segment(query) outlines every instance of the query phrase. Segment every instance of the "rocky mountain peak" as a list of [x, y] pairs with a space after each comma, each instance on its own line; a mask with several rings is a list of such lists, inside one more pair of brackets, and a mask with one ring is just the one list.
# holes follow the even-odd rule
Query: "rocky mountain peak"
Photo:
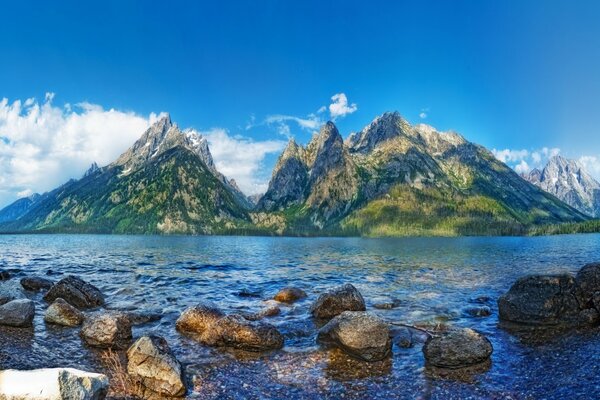
[[95, 162], [93, 162], [83, 175], [83, 179], [84, 178], [93, 174], [100, 169], [97, 163]]
[[397, 112], [386, 112], [376, 118], [360, 132], [352, 134], [348, 139], [347, 144], [351, 152], [358, 153], [368, 153], [379, 144], [395, 137], [402, 135], [411, 135], [412, 128], [408, 122]]

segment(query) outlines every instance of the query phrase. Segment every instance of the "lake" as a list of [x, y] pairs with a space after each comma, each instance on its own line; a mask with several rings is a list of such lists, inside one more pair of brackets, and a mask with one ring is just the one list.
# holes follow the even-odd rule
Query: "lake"
[[[0, 269], [9, 270], [15, 278], [38, 275], [57, 280], [68, 274], [77, 275], [99, 287], [106, 296], [107, 308], [161, 312], [162, 320], [134, 328], [134, 338], [149, 332], [165, 337], [184, 367], [189, 389], [188, 398], [208, 399], [233, 398], [262, 399], [346, 398], [357, 399], [545, 398], [549, 399], [600, 398], [600, 332], [599, 328], [561, 333], [543, 340], [532, 340], [499, 327], [496, 300], [520, 276], [533, 273], [575, 272], [585, 264], [600, 260], [600, 235], [583, 235], [539, 237], [402, 238], [398, 239], [322, 238], [113, 236], [93, 235], [0, 235]], [[371, 364], [353, 360], [339, 351], [323, 349], [314, 342], [318, 327], [310, 317], [308, 308], [321, 291], [343, 283], [352, 283], [363, 293], [368, 309], [390, 322], [413, 324], [446, 324], [477, 329], [491, 340], [494, 350], [490, 367], [464, 377], [440, 377], [426, 368], [419, 340], [409, 349], [394, 344], [392, 359]], [[281, 306], [281, 315], [265, 319], [285, 334], [285, 349], [270, 353], [254, 354], [204, 346], [174, 330], [175, 320], [184, 309], [201, 301], [212, 301], [228, 312], [251, 312], [260, 310], [279, 289], [287, 285], [302, 287], [309, 297], [291, 306]], [[73, 367], [86, 370], [104, 371], [99, 352], [83, 345], [76, 328], [48, 326], [43, 322], [44, 301], [39, 294], [29, 296], [37, 303], [34, 330], [0, 327], [0, 368]], [[483, 303], [492, 307], [490, 317], [470, 317], [464, 308]], [[374, 303], [397, 301], [397, 309], [375, 310]]]

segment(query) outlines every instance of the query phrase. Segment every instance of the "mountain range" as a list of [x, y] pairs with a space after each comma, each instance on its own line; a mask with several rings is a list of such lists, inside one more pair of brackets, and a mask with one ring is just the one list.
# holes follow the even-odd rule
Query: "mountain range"
[[572, 206], [583, 213], [592, 217], [600, 218], [600, 183], [593, 178], [583, 167], [579, 162], [567, 159], [559, 155], [551, 157], [546, 166], [542, 169], [534, 169], [528, 173], [522, 175], [525, 179], [557, 197], [566, 203]]
[[100, 168], [94, 164], [79, 180], [71, 180], [53, 191], [17, 201], [0, 211], [0, 232], [64, 232], [222, 234], [345, 235], [393, 236], [402, 235], [427, 235], [524, 234], [531, 226], [586, 221], [588, 216], [524, 179], [482, 147], [466, 140], [456, 132], [439, 132], [427, 125], [410, 125], [398, 112], [388, 112], [378, 117], [362, 130], [344, 139], [333, 122], [326, 122], [305, 147], [291, 140], [277, 161], [266, 193], [258, 198], [248, 198], [216, 168], [206, 139], [194, 130], [182, 130], [167, 116], [154, 123], [130, 148], [111, 164]]

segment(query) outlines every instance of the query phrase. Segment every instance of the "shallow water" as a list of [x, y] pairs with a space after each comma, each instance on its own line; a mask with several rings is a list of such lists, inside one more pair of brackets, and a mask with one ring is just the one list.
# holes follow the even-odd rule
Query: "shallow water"
[[[586, 263], [600, 260], [600, 234], [525, 238], [416, 238], [392, 239], [332, 238], [183, 237], [64, 235], [0, 236], [0, 269], [13, 270], [14, 280], [27, 275], [41, 275], [56, 280], [73, 273], [99, 287], [106, 294], [108, 308], [158, 311], [164, 315], [161, 321], [133, 328], [135, 337], [148, 333], [163, 335], [185, 367], [190, 399], [245, 398], [251, 399], [278, 398], [408, 398], [438, 399], [465, 398], [542, 398], [553, 399], [600, 398], [600, 329], [567, 332], [542, 340], [527, 340], [498, 326], [496, 300], [517, 277], [530, 273], [575, 272]], [[315, 342], [317, 327], [308, 314], [309, 304], [325, 289], [346, 282], [352, 283], [363, 293], [369, 309], [392, 323], [427, 324], [443, 323], [477, 329], [488, 336], [494, 347], [491, 365], [477, 372], [458, 377], [441, 376], [425, 367], [420, 342], [407, 349], [394, 345], [392, 359], [374, 364], [356, 362], [338, 351], [321, 349]], [[180, 312], [199, 301], [214, 301], [226, 312], [259, 311], [278, 289], [289, 284], [305, 289], [309, 299], [282, 308], [282, 315], [266, 319], [284, 333], [287, 345], [280, 351], [258, 355], [205, 347], [175, 331], [174, 324]], [[79, 338], [77, 328], [60, 328], [45, 325], [42, 318], [45, 305], [40, 294], [30, 296], [36, 303], [35, 329], [0, 328], [0, 368], [32, 368], [66, 366], [102, 372], [99, 352], [88, 349]], [[485, 318], [467, 317], [463, 309], [488, 296], [493, 315]], [[373, 303], [399, 300], [399, 307], [391, 310], [374, 310]], [[258, 297], [239, 296], [241, 290], [256, 293]]]

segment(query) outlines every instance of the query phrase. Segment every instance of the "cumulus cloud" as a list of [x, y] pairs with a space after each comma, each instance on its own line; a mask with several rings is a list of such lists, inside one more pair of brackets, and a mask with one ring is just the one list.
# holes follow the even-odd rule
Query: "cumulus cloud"
[[530, 151], [525, 149], [503, 149], [501, 150], [493, 149], [492, 152], [496, 158], [513, 168], [518, 173], [523, 174], [528, 172], [535, 168], [542, 169], [548, 161], [548, 159], [559, 154], [561, 150], [557, 148], [542, 147], [542, 148]]
[[585, 170], [589, 172], [593, 176], [597, 179], [600, 179], [600, 156], [582, 156], [578, 160]]
[[263, 161], [268, 154], [281, 152], [286, 145], [286, 141], [276, 140], [255, 141], [250, 138], [237, 135], [232, 136], [225, 129], [219, 128], [198, 132], [207, 138], [212, 155], [218, 170], [229, 178], [234, 178], [242, 191], [247, 194], [263, 193], [267, 190], [270, 173], [263, 165]]
[[43, 102], [39, 102], [34, 98], [10, 101], [4, 97], [0, 102], [0, 207], [16, 199], [33, 193], [51, 190], [71, 178], [79, 177], [93, 161], [104, 166], [111, 162], [130, 146], [159, 115], [153, 113], [147, 116], [111, 109], [106, 110], [100, 105], [85, 103], [74, 105], [54, 106], [54, 93], [47, 93]]
[[329, 106], [329, 109], [332, 120], [335, 120], [339, 117], [343, 117], [347, 115], [355, 112], [358, 108], [356, 103], [349, 104], [347, 97], [344, 93], [338, 93], [331, 97], [332, 102]]
[[496, 158], [505, 163], [515, 162], [523, 160], [529, 156], [529, 151], [525, 150], [526, 149], [521, 150], [517, 150], [507, 149], [499, 150], [493, 149], [492, 152]]
[[521, 162], [514, 167], [516, 168], [514, 168], [517, 173], [522, 174], [528, 173], [531, 169], [528, 164], [525, 160], [521, 160]]

